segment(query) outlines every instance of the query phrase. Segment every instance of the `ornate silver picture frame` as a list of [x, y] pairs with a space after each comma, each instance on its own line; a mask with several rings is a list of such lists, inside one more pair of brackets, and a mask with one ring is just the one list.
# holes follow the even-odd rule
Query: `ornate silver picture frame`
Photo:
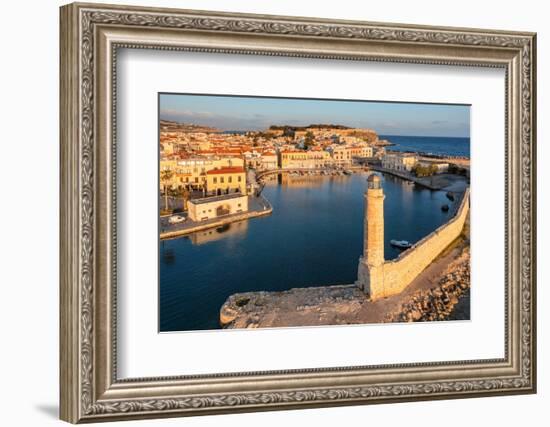
[[[61, 200], [60, 205], [60, 418], [72, 423], [299, 408], [530, 393], [536, 392], [536, 115], [536, 34], [530, 33], [271, 16], [74, 3], [61, 8], [60, 67]], [[117, 337], [116, 130], [117, 50], [124, 48], [309, 58], [501, 68], [505, 73], [505, 176], [499, 177], [505, 184], [505, 238], [504, 259], [505, 327], [504, 357], [498, 359], [320, 368], [146, 378], [120, 379], [117, 374]]]

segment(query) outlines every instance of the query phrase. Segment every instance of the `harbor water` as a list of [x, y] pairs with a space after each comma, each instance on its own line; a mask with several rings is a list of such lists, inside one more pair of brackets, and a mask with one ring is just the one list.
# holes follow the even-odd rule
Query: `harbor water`
[[[159, 241], [160, 291], [160, 332], [218, 329], [219, 308], [232, 293], [254, 291], [283, 291], [291, 288], [354, 283], [357, 277], [358, 260], [363, 251], [363, 216], [366, 173], [357, 173], [349, 176], [302, 176], [276, 175], [266, 185], [262, 193], [273, 205], [273, 213], [269, 216], [234, 223], [175, 239]], [[443, 191], [433, 191], [389, 175], [383, 175], [385, 219], [385, 257], [390, 260], [398, 256], [400, 250], [389, 245], [390, 240], [407, 240], [412, 243], [418, 241], [448, 220], [453, 211], [443, 212], [440, 206], [451, 203]]]

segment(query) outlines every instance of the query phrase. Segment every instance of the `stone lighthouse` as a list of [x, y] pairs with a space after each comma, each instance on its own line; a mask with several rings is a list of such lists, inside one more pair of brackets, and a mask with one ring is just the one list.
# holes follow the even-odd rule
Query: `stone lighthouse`
[[381, 184], [381, 179], [378, 175], [372, 174], [367, 178], [367, 189], [364, 196], [365, 200], [364, 217], [364, 244], [363, 253], [359, 261], [357, 285], [373, 299], [385, 296], [384, 291], [384, 203], [385, 198]]

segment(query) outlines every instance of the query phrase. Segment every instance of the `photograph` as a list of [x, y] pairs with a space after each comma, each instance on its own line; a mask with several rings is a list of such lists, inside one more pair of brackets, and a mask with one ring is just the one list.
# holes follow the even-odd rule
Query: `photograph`
[[299, 98], [162, 92], [158, 94], [159, 172], [158, 176], [159, 236], [159, 327], [159, 333], [229, 329], [302, 327], [405, 322], [470, 321], [470, 105], [367, 100]]
[[[15, 159], [24, 158], [20, 130], [29, 128], [29, 98], [39, 103], [35, 129], [60, 135], [57, 148], [36, 137], [36, 146], [50, 154], [37, 157], [41, 191], [53, 173], [58, 195], [44, 190], [55, 225], [40, 221], [38, 229], [56, 238], [36, 251], [35, 266], [23, 255], [8, 288], [18, 289], [25, 272], [40, 272], [33, 282], [43, 294], [25, 317], [16, 303], [8, 304], [7, 318], [26, 322], [27, 329], [13, 328], [17, 344], [28, 341], [28, 348], [11, 353], [34, 355], [41, 342], [22, 340], [22, 334], [46, 338], [48, 352], [27, 377], [43, 385], [43, 374], [54, 376], [52, 401], [44, 400], [45, 389], [21, 386], [20, 374], [7, 389], [39, 394], [35, 413], [52, 413], [57, 404], [60, 419], [74, 424], [134, 420], [152, 425], [172, 417], [196, 417], [217, 423], [211, 415], [251, 420], [249, 425], [284, 424], [285, 413], [312, 416], [321, 408], [365, 405], [374, 422], [425, 420], [426, 409], [454, 425], [479, 424], [480, 408], [512, 426], [539, 419], [542, 406], [537, 389], [541, 342], [537, 333], [547, 311], [539, 309], [537, 242], [541, 244], [537, 200], [540, 177], [537, 117], [545, 117], [537, 95], [541, 36], [543, 14], [532, 13], [524, 20], [516, 8], [500, 8], [496, 22], [494, 5], [458, 8], [451, 14], [435, 5], [336, 4], [266, 6], [260, 1], [251, 6], [203, 1], [188, 4], [142, 5], [71, 3], [52, 11], [40, 3], [36, 28], [59, 27], [39, 32], [51, 43], [36, 51], [46, 58], [44, 78], [59, 74], [58, 83], [31, 78], [17, 67], [13, 88], [14, 136], [6, 139]], [[46, 217], [27, 208], [29, 220], [20, 209], [6, 225], [22, 245], [11, 245], [13, 254], [29, 252], [20, 226]], [[21, 161], [12, 161], [13, 176], [30, 182], [7, 186], [15, 192], [36, 187], [36, 177], [21, 173]], [[332, 425], [347, 419], [338, 412], [329, 423], [325, 409], [321, 418], [293, 424]], [[58, 292], [53, 292], [40, 281], [49, 269], [58, 276]], [[51, 317], [44, 310], [56, 312], [51, 336], [40, 330]], [[502, 399], [523, 399], [524, 411], [511, 404], [503, 412]], [[28, 406], [15, 405], [13, 414], [30, 414]], [[20, 96], [26, 84], [38, 97]], [[28, 294], [7, 300], [29, 302]], [[26, 424], [44, 425], [36, 416]], [[490, 397], [481, 406], [472, 398]]]

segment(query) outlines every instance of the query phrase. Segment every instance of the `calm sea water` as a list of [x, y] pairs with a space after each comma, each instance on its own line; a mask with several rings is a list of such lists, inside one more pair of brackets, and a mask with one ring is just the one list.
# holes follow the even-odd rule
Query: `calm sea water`
[[[366, 174], [357, 174], [344, 177], [280, 178], [266, 185], [263, 194], [272, 204], [274, 209], [272, 215], [241, 222], [178, 239], [160, 241], [160, 331], [198, 330], [219, 328], [218, 321], [219, 310], [227, 297], [236, 292], [257, 291], [281, 291], [289, 288], [353, 283], [357, 277], [358, 259], [363, 249], [363, 195], [366, 185]], [[443, 192], [427, 190], [390, 176], [383, 176], [383, 184], [385, 195], [385, 259], [394, 259], [400, 252], [389, 244], [390, 239], [403, 239], [414, 243], [448, 220], [450, 214], [441, 211], [441, 205], [449, 202]]]
[[386, 139], [397, 145], [388, 147], [389, 150], [400, 151], [412, 151], [435, 154], [442, 155], [459, 156], [470, 157], [470, 138], [444, 137], [403, 136], [381, 135], [380, 139]]

